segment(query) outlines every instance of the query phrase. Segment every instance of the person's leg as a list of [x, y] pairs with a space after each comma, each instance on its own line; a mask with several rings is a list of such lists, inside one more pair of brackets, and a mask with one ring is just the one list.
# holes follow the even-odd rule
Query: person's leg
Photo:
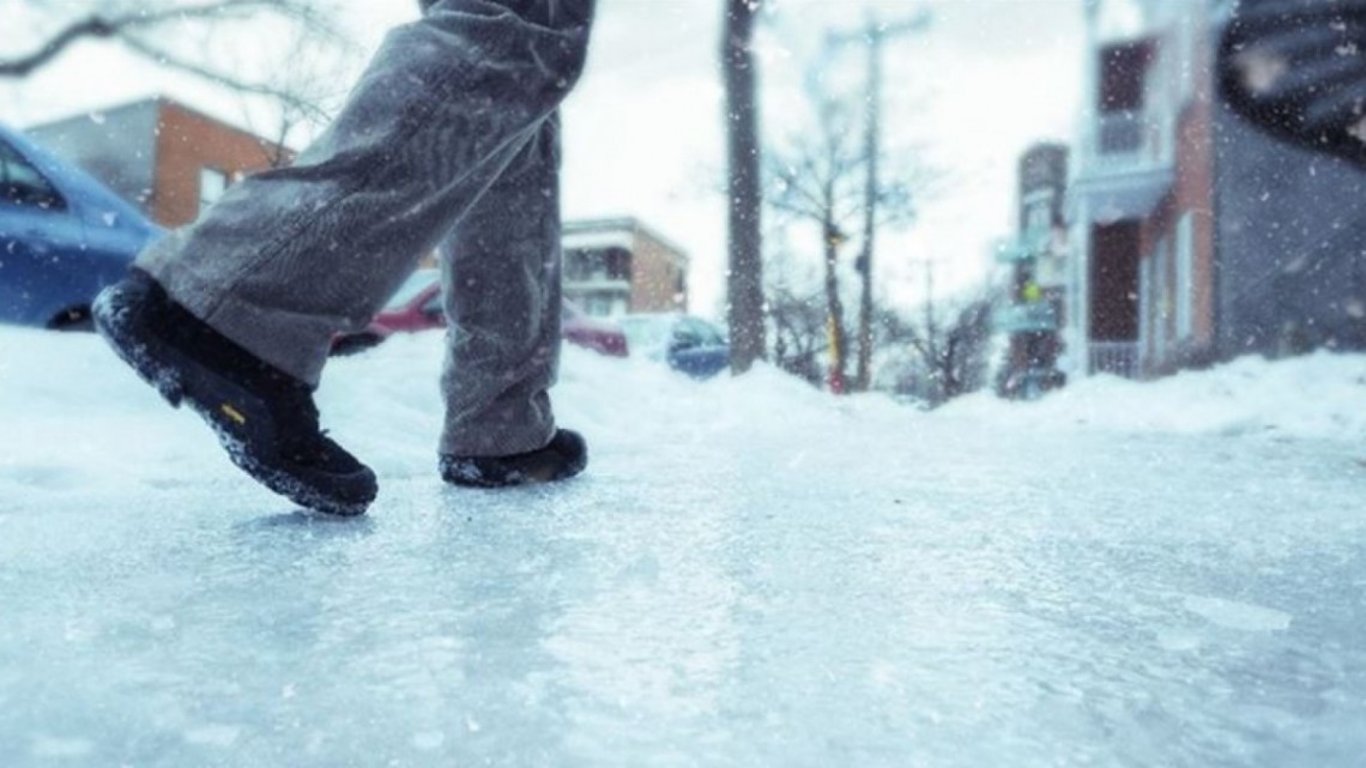
[[463, 219], [443, 246], [445, 308], [450, 321], [448, 359], [442, 382], [447, 410], [440, 451], [445, 456], [502, 456], [540, 449], [551, 440], [555, 426], [547, 390], [554, 381], [560, 341], [560, 220], [558, 186], [558, 123], [553, 116]]
[[423, 21], [393, 31], [332, 127], [289, 168], [261, 174], [234, 186], [198, 223], [162, 241], [140, 256], [132, 276], [100, 294], [94, 313], [97, 328], [124, 360], [174, 404], [188, 403], [212, 426], [235, 463], [265, 485], [307, 507], [348, 515], [364, 511], [376, 494], [375, 475], [322, 433], [311, 397], [335, 332], [362, 327], [412, 268], [536, 138], [581, 71], [593, 0], [436, 0]]
[[540, 131], [582, 71], [593, 0], [437, 0], [421, 20], [392, 31], [334, 124], [292, 167], [261, 173], [231, 187], [200, 221], [149, 249], [137, 261], [179, 304], [260, 359], [310, 385], [316, 385], [334, 333], [362, 329], [390, 294]]

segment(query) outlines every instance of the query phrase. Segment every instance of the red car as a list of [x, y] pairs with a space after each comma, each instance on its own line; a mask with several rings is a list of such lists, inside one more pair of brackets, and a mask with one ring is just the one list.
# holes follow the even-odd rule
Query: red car
[[[415, 272], [399, 289], [363, 332], [339, 335], [333, 339], [332, 354], [351, 354], [377, 345], [395, 333], [443, 329], [448, 325], [443, 309], [439, 273], [434, 269], [423, 269]], [[571, 302], [565, 300], [562, 304], [562, 336], [566, 341], [608, 356], [623, 357], [627, 355], [627, 340], [622, 330], [613, 324], [589, 316]]]

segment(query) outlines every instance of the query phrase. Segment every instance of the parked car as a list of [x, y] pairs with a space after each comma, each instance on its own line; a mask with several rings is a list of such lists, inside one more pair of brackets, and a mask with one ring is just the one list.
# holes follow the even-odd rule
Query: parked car
[[[396, 333], [443, 329], [448, 325], [443, 310], [439, 272], [435, 269], [420, 269], [408, 278], [363, 332], [339, 335], [333, 342], [332, 354], [348, 354], [375, 346]], [[624, 357], [628, 351], [627, 338], [619, 328], [610, 323], [590, 317], [570, 301], [563, 301], [562, 306], [562, 336], [566, 342], [609, 356]]]
[[0, 125], [0, 322], [61, 329], [90, 329], [90, 304], [101, 289], [123, 277], [132, 259], [162, 231], [135, 208], [87, 174], [57, 158], [17, 132]]
[[626, 336], [631, 349], [637, 354], [650, 359], [666, 363], [672, 368], [695, 378], [704, 379], [715, 375], [729, 367], [730, 349], [725, 334], [718, 326], [696, 317], [682, 314], [635, 314], [622, 317], [619, 323]]

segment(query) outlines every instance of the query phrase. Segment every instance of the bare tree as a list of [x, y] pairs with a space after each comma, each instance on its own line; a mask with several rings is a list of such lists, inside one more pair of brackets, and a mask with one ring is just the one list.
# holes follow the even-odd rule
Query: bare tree
[[0, 54], [0, 78], [20, 79], [39, 71], [75, 45], [92, 40], [115, 40], [133, 53], [168, 68], [177, 70], [244, 94], [268, 97], [290, 110], [313, 119], [325, 119], [325, 112], [316, 101], [301, 95], [299, 90], [281, 86], [274, 82], [252, 80], [239, 75], [232, 67], [213, 64], [202, 56], [184, 52], [174, 44], [178, 37], [170, 27], [188, 22], [217, 25], [235, 21], [273, 19], [343, 47], [347, 40], [335, 27], [326, 0], [118, 0], [50, 5], [33, 0], [25, 0], [38, 14], [50, 14], [58, 24], [49, 36], [26, 53]]
[[[849, 356], [849, 336], [840, 279], [840, 250], [849, 240], [848, 231], [864, 219], [870, 199], [877, 205], [871, 232], [885, 225], [909, 222], [915, 212], [910, 189], [925, 177], [918, 169], [889, 174], [879, 183], [875, 195], [868, 194], [866, 168], [870, 160], [866, 143], [860, 139], [855, 122], [858, 111], [809, 87], [816, 113], [816, 128], [790, 140], [785, 148], [775, 153], [769, 163], [771, 178], [769, 202], [780, 213], [815, 225], [821, 236], [824, 292], [832, 361], [829, 378], [833, 390], [845, 391]], [[871, 333], [865, 343], [874, 344]]]
[[731, 366], [734, 373], [744, 373], [756, 360], [764, 358], [766, 350], [762, 266], [762, 180], [756, 68], [752, 45], [755, 23], [763, 0], [725, 0], [725, 14], [721, 47], [721, 57], [726, 96], [725, 111], [728, 146], [728, 225], [729, 237], [728, 316], [731, 339]]
[[865, 391], [870, 387], [874, 328], [873, 275], [878, 213], [880, 199], [879, 164], [881, 150], [883, 82], [882, 53], [883, 44], [891, 39], [921, 32], [929, 24], [930, 13], [923, 9], [916, 16], [891, 24], [883, 24], [870, 8], [864, 29], [851, 34], [828, 33], [827, 48], [854, 42], [864, 45], [867, 50], [867, 80], [864, 98], [864, 149], [867, 156], [863, 240], [862, 249], [856, 264], [860, 279], [860, 295], [858, 319], [858, 335], [859, 343], [855, 390]]
[[[827, 353], [829, 345], [824, 299], [819, 288], [794, 291], [792, 269], [794, 265], [792, 255], [785, 246], [771, 249], [768, 254], [765, 272], [770, 282], [766, 289], [766, 307], [773, 334], [773, 362], [779, 368], [806, 380], [819, 389], [823, 378], [822, 358]], [[815, 286], [815, 280], [797, 280], [800, 285]]]
[[915, 365], [902, 389], [935, 407], [956, 397], [979, 390], [987, 384], [991, 333], [991, 311], [995, 303], [988, 288], [954, 301], [937, 303], [932, 290], [932, 263], [926, 262], [927, 289], [922, 318], [916, 322], [889, 315], [883, 317], [886, 345], [908, 347]]
[[818, 104], [817, 130], [794, 138], [787, 148], [771, 156], [770, 167], [774, 180], [769, 198], [770, 204], [781, 213], [816, 225], [820, 231], [826, 316], [832, 361], [829, 376], [832, 389], [842, 392], [847, 371], [847, 332], [838, 269], [839, 249], [848, 240], [845, 229], [861, 208], [860, 168], [867, 158], [860, 152], [849, 122], [849, 112], [828, 99]]

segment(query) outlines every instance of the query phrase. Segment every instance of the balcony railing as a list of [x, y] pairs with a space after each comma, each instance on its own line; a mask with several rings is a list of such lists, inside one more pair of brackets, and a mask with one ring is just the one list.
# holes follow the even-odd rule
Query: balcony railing
[[1137, 378], [1140, 373], [1139, 360], [1139, 344], [1135, 342], [1090, 342], [1089, 347], [1089, 369], [1092, 374], [1107, 373], [1128, 378]]
[[566, 276], [562, 279], [565, 289], [573, 289], [581, 291], [614, 291], [630, 293], [631, 287], [630, 279], [615, 277], [610, 277], [599, 274], [574, 277]]
[[1140, 172], [1165, 168], [1173, 162], [1172, 153], [1174, 125], [1155, 111], [1122, 111], [1102, 113], [1098, 116], [1088, 147], [1086, 162], [1091, 175]]

